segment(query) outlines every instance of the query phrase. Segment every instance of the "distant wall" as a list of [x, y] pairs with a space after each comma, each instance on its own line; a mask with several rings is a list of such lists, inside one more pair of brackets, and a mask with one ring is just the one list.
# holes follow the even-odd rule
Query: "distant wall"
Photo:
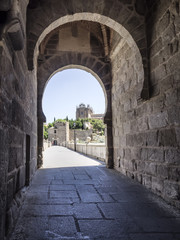
[[44, 151], [48, 148], [52, 146], [52, 145], [51, 141], [45, 140], [44, 139], [43, 145], [43, 149]]
[[[103, 144], [83, 144], [77, 143], [76, 146], [76, 151], [84, 154], [88, 156], [90, 156], [103, 161], [106, 161], [106, 146]], [[74, 150], [74, 143], [66, 143], [67, 148]]]
[[[92, 129], [87, 130], [75, 129], [76, 140], [77, 139], [79, 139], [81, 141], [86, 141], [87, 139], [87, 137], [91, 137], [92, 135], [92, 131], [93, 133]], [[74, 140], [74, 130], [71, 130], [70, 128], [69, 132], [70, 134], [69, 133], [69, 138], [70, 142], [72, 140]]]

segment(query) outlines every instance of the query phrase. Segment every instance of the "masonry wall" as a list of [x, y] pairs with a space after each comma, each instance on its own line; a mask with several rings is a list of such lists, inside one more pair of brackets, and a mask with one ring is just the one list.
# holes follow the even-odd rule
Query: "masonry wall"
[[179, 109], [180, 101], [179, 97], [180, 70], [178, 67], [180, 61], [179, 38], [180, 25], [179, 6], [179, 1], [165, 1], [161, 4], [153, 4], [153, 0], [149, 4], [150, 12], [147, 16], [147, 28], [150, 62], [150, 99], [146, 101], [139, 100], [139, 91], [142, 86], [143, 77], [143, 71], [138, 52], [134, 49], [130, 49], [126, 43], [122, 48], [121, 52], [112, 58], [113, 87], [112, 91], [113, 113], [113, 133], [115, 169], [145, 185], [156, 193], [164, 198], [172, 204], [179, 207], [180, 191], [179, 172], [180, 174], [180, 153], [179, 155], [180, 133], [179, 127], [180, 119], [180, 113]]
[[69, 124], [68, 122], [64, 123], [65, 122], [60, 122], [55, 124], [55, 127], [49, 128], [48, 131], [48, 139], [51, 143], [52, 145], [55, 139], [57, 141], [57, 145], [62, 145], [62, 143], [64, 143], [68, 141], [69, 141]]
[[[0, 239], [4, 239], [4, 235], [7, 235], [13, 226], [18, 216], [18, 211], [23, 200], [22, 188], [27, 185], [36, 169], [36, 163], [37, 155], [36, 151], [37, 147], [37, 125], [36, 120], [37, 104], [36, 106], [37, 92], [35, 78], [32, 72], [28, 72], [26, 62], [25, 28], [26, 6], [27, 2], [22, 0], [20, 1], [13, 1], [13, 3], [8, 11], [1, 12], [0, 14], [4, 14], [4, 19], [1, 18], [0, 29], [1, 29], [0, 38], [0, 174], [1, 178], [0, 185]], [[29, 148], [30, 152], [29, 171], [29, 177], [26, 173], [26, 145], [27, 134], [30, 138], [30, 144]], [[15, 19], [19, 19], [16, 23]]]
[[[77, 143], [76, 146], [76, 151], [80, 153], [82, 153], [86, 155], [97, 159], [102, 161], [106, 162], [106, 145], [104, 144], [93, 144], [91, 143], [87, 144], [81, 143]], [[75, 147], [74, 143], [67, 143], [66, 146], [68, 148], [74, 150], [74, 146]], [[65, 144], [64, 145], [65, 147]]]
[[92, 131], [93, 133], [92, 129], [86, 130], [75, 129], [75, 131], [71, 129], [69, 131], [69, 140], [71, 141], [73, 140], [74, 142], [74, 134], [75, 132], [76, 139], [80, 140], [81, 141], [86, 141], [87, 139], [87, 137], [92, 137]]

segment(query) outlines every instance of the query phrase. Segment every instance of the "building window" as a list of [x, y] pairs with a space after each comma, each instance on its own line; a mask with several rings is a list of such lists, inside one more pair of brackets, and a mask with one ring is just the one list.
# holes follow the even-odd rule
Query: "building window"
[[83, 115], [83, 112], [81, 112], [81, 115]]
[[54, 130], [54, 133], [56, 133], [56, 130]]

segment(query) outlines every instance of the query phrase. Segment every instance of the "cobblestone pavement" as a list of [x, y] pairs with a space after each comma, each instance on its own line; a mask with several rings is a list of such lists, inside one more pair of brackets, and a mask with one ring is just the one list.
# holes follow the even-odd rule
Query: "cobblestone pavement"
[[22, 208], [20, 216], [10, 240], [21, 240], [25, 239], [30, 240], [71, 240], [80, 239], [93, 240], [98, 239], [107, 240], [165, 240], [180, 239], [180, 214], [175, 211], [165, 203], [147, 190], [141, 185], [112, 170], [107, 169], [104, 164], [62, 147], [53, 147], [45, 151], [45, 160], [43, 168], [38, 170], [28, 191]]

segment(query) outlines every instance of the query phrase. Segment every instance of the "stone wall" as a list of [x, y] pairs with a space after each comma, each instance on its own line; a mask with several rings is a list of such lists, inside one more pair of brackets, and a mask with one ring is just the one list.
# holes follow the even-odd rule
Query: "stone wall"
[[18, 216], [18, 211], [21, 205], [23, 199], [22, 194], [22, 190], [25, 185], [28, 185], [36, 169], [36, 163], [37, 155], [36, 151], [37, 147], [37, 124], [36, 120], [37, 104], [37, 87], [34, 73], [28, 71], [26, 63], [26, 46], [25, 42], [26, 14], [26, 9], [27, 1], [22, 0], [18, 1], [1, 1], [0, 24], [0, 178], [0, 239], [4, 239], [4, 235], [7, 235], [13, 226]]
[[139, 100], [139, 91], [142, 87], [143, 75], [143, 71], [142, 64], [135, 49], [130, 48], [126, 43], [122, 46], [120, 51], [112, 59], [113, 86], [112, 95], [113, 117], [114, 160], [115, 168], [128, 176], [137, 180], [170, 202], [179, 207], [180, 191], [179, 173], [180, 155], [179, 153], [180, 135], [179, 125], [180, 121], [180, 103], [179, 99], [180, 93], [179, 89], [180, 69], [178, 66], [180, 59], [179, 41], [180, 31], [179, 1], [163, 1], [162, 4], [151, 1], [152, 7], [149, 2], [150, 13], [147, 16], [148, 49], [150, 58], [150, 99], [146, 101]]
[[57, 122], [54, 127], [48, 129], [48, 139], [51, 143], [53, 145], [54, 140], [57, 141], [57, 145], [62, 145], [62, 143], [69, 141], [69, 122]]
[[[106, 145], [104, 144], [87, 144], [77, 143], [76, 146], [76, 151], [80, 153], [82, 153], [86, 155], [97, 159], [102, 161], [106, 162]], [[75, 143], [67, 143], [66, 146], [68, 148], [74, 150], [75, 145], [73, 144]]]
[[[116, 0], [88, 1], [86, 5], [82, 0], [41, 1], [31, 0], [0, 0], [0, 177], [0, 239], [4, 239], [14, 224], [18, 215], [18, 210], [21, 205], [23, 187], [29, 183], [37, 167], [42, 165], [43, 133], [43, 123], [45, 119], [42, 109], [42, 98], [45, 86], [50, 77], [58, 70], [73, 66], [85, 69], [94, 74], [103, 87], [107, 100], [107, 110], [105, 116], [105, 122], [107, 126], [107, 167], [113, 167], [126, 175], [137, 180], [176, 206], [180, 208], [180, 184], [179, 180], [180, 164], [179, 148], [180, 140], [180, 111], [179, 88], [180, 70], [179, 66], [180, 58], [179, 42], [180, 38], [180, 0], [149, 1], [137, 0]], [[58, 36], [57, 31], [63, 31], [65, 24], [68, 30], [71, 23], [87, 28], [85, 32], [91, 35], [88, 50], [76, 49], [58, 52], [56, 48]], [[38, 129], [38, 163], [37, 160], [37, 127]], [[72, 27], [73, 38], [77, 34]]]
[[87, 137], [91, 137], [92, 135], [92, 131], [93, 133], [92, 129], [86, 130], [75, 129], [75, 131], [71, 129], [69, 131], [69, 140], [71, 141], [73, 140], [74, 142], [74, 134], [75, 132], [76, 139], [80, 140], [81, 141], [86, 141], [87, 139]]

